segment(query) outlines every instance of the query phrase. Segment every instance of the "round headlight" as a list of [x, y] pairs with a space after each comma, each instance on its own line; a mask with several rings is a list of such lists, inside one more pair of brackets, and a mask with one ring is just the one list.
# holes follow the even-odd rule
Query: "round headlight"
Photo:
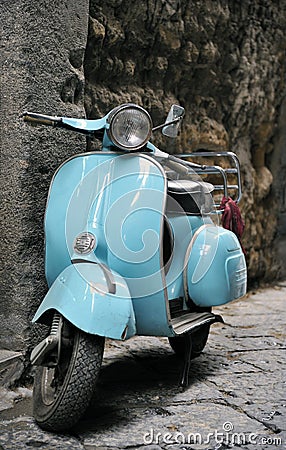
[[152, 129], [152, 121], [147, 111], [136, 105], [130, 104], [126, 104], [112, 111], [110, 117], [110, 126], [108, 131], [109, 137], [114, 144], [121, 149], [126, 150], [134, 150], [142, 148], [150, 138]]

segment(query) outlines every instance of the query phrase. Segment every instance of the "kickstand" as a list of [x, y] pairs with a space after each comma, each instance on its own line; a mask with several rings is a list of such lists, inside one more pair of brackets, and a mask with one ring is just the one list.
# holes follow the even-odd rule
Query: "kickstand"
[[192, 340], [191, 335], [190, 333], [186, 333], [184, 337], [185, 341], [185, 349], [184, 360], [184, 364], [183, 368], [179, 385], [181, 388], [183, 390], [188, 387], [189, 383], [189, 375], [191, 358], [192, 344]]

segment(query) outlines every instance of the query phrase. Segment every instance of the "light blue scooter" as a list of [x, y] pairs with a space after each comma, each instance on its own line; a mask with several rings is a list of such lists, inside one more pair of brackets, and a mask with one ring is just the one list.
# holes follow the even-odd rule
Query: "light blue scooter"
[[[25, 121], [59, 127], [97, 137], [102, 140], [102, 151], [74, 155], [61, 165], [52, 179], [47, 203], [45, 219], [46, 253], [46, 276], [49, 289], [33, 320], [50, 326], [50, 335], [32, 350], [31, 363], [37, 366], [34, 384], [34, 417], [42, 428], [56, 431], [70, 428], [79, 420], [92, 397], [102, 362], [105, 337], [113, 339], [126, 340], [135, 335], [167, 336], [173, 350], [184, 357], [184, 367], [180, 384], [187, 386], [190, 360], [200, 354], [207, 341], [210, 325], [223, 319], [211, 312], [211, 307], [229, 302], [246, 294], [246, 267], [244, 255], [236, 235], [220, 226], [217, 199], [220, 189], [226, 198], [232, 189], [238, 202], [241, 195], [240, 173], [237, 158], [233, 153], [197, 153], [175, 156], [162, 152], [150, 142], [151, 132], [162, 128], [163, 135], [175, 138], [184, 112], [183, 108], [173, 105], [164, 124], [154, 128], [149, 114], [142, 108], [133, 104], [122, 104], [97, 121], [48, 116], [29, 112], [23, 114]], [[233, 167], [223, 169], [218, 165], [201, 165], [189, 160], [208, 156], [230, 158]], [[211, 184], [208, 180], [220, 176], [222, 183]], [[228, 175], [237, 179], [236, 184], [229, 184]]]

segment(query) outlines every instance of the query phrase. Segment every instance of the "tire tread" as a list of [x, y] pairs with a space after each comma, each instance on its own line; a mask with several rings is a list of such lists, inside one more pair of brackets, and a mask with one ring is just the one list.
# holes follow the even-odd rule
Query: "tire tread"
[[[71, 428], [80, 418], [88, 406], [93, 395], [101, 365], [104, 339], [98, 336], [89, 335], [85, 333], [78, 331], [78, 347], [74, 362], [73, 367], [68, 369], [67, 375], [69, 379], [63, 393], [59, 394], [60, 399], [55, 401], [55, 406], [51, 408], [50, 414], [43, 418], [37, 411], [39, 407], [43, 407], [42, 401], [38, 398], [40, 389], [39, 387], [34, 388], [34, 416], [37, 422], [43, 429], [51, 431], [61, 431]], [[39, 371], [35, 378], [35, 383], [41, 383], [41, 379], [43, 368], [39, 368]]]

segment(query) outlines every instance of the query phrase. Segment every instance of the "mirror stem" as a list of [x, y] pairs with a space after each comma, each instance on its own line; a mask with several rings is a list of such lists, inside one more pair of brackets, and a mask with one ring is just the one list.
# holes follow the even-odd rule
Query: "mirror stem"
[[152, 127], [152, 132], [155, 131], [159, 130], [165, 127], [166, 126], [168, 126], [178, 122], [183, 119], [181, 118], [183, 117], [177, 117], [177, 118], [169, 122], [167, 122], [163, 124], [157, 126], [153, 128]]

